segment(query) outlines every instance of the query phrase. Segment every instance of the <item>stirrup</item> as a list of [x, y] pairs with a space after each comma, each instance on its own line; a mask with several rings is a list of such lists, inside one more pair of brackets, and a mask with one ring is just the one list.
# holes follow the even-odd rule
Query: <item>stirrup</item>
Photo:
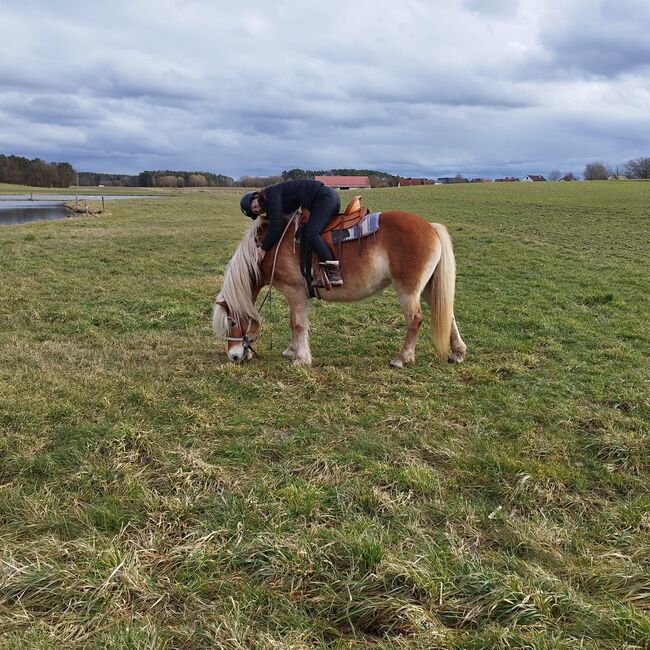
[[344, 284], [341, 275], [338, 260], [328, 260], [319, 264], [322, 272], [325, 277], [325, 281], [332, 286], [340, 286]]

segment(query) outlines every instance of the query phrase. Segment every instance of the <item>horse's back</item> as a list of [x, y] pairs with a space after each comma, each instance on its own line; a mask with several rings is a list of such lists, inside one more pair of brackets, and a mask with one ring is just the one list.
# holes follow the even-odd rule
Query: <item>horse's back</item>
[[391, 263], [401, 263], [405, 260], [416, 260], [420, 263], [431, 258], [436, 249], [438, 237], [437, 233], [432, 224], [422, 217], [412, 213], [401, 211], [387, 211], [381, 213], [379, 233], [382, 233], [380, 239], [391, 259]]
[[381, 225], [387, 227], [394, 232], [403, 231], [410, 234], [417, 233], [428, 239], [433, 231], [435, 240], [435, 231], [432, 227], [431, 222], [416, 214], [404, 211], [391, 210], [382, 212], [381, 211], [380, 220]]

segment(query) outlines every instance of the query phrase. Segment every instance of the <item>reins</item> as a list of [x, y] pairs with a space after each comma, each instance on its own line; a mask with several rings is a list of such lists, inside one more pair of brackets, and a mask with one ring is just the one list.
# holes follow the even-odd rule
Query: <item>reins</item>
[[[276, 247], [272, 266], [272, 270], [268, 290], [259, 308], [260, 313], [268, 299], [268, 313], [270, 318], [272, 311], [272, 290], [276, 267], [278, 254], [279, 254], [281, 244], [289, 228], [296, 218], [301, 209], [299, 208], [294, 213], [290, 219], [289, 219], [279, 240]], [[272, 350], [273, 348], [272, 336], [271, 336], [269, 349]], [[260, 328], [257, 338], [261, 335], [261, 325]], [[254, 350], [252, 351], [256, 354]]]
[[[249, 336], [254, 321], [259, 322], [251, 317], [245, 317], [248, 322], [245, 331], [241, 324], [241, 319], [239, 323], [228, 313], [229, 309], [226, 305], [229, 329], [226, 335], [226, 341], [240, 342], [246, 353], [240, 361], [244, 361], [247, 357], [249, 352], [255, 356], [259, 356], [252, 346], [255, 341], [261, 336], [262, 328], [262, 322], [260, 322], [254, 337]], [[297, 209], [288, 221], [277, 244], [274, 255], [268, 291], [261, 303], [258, 310], [260, 313], [268, 300], [268, 316], [270, 319], [272, 307], [272, 290], [277, 263], [277, 259], [281, 244], [289, 228], [296, 218], [301, 209]], [[240, 328], [241, 336], [234, 336], [228, 334], [237, 324]], [[273, 342], [271, 336], [270, 345], [270, 349], [273, 350]], [[212, 302], [216, 302], [218, 296], [215, 296]]]

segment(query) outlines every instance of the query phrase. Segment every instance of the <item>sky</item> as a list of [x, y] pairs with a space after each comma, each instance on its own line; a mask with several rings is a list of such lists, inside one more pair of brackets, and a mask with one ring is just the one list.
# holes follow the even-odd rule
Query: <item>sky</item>
[[650, 0], [574, 0], [564, 3], [530, 0], [349, 0], [345, 3], [321, 0], [113, 0], [109, 3], [71, 0], [0, 0], [0, 154], [71, 163], [78, 171], [133, 174], [150, 169], [205, 171], [234, 177], [275, 175], [293, 168], [324, 170], [338, 168], [373, 169], [410, 177], [528, 175], [556, 170], [581, 174], [588, 162], [603, 161], [614, 169], [633, 158], [650, 156]]

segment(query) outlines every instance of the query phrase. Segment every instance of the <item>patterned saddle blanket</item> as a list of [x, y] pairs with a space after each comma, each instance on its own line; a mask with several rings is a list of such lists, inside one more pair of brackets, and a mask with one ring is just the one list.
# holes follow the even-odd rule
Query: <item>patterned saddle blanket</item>
[[381, 212], [374, 212], [366, 215], [361, 221], [354, 225], [337, 229], [331, 231], [332, 243], [335, 245], [351, 240], [360, 239], [375, 233], [379, 228]]

